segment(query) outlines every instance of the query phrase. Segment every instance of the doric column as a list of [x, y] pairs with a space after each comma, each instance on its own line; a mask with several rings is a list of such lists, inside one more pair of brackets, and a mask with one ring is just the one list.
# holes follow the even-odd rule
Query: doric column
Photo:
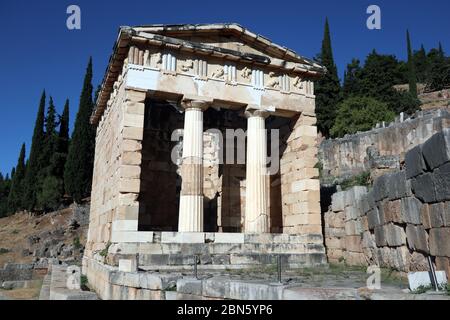
[[179, 215], [178, 232], [203, 232], [203, 111], [209, 107], [210, 102], [201, 100], [191, 100], [185, 99], [180, 103], [185, 110], [182, 161], [181, 168], [182, 184], [180, 198]]
[[247, 134], [246, 181], [246, 197], [245, 220], [245, 233], [267, 233], [270, 231], [268, 210], [268, 194], [267, 171], [266, 165], [267, 163], [267, 137], [265, 127], [265, 119], [267, 116], [267, 112], [260, 110], [249, 110], [245, 113], [248, 119]]

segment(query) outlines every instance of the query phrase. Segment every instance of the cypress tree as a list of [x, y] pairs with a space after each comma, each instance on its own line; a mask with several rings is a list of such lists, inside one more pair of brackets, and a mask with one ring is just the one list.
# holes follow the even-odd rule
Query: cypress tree
[[68, 152], [69, 138], [69, 101], [67, 98], [66, 100], [62, 114], [60, 118], [59, 139], [59, 152], [66, 153]]
[[8, 182], [6, 178], [4, 178], [2, 173], [0, 171], [0, 217], [2, 217], [6, 215], [7, 213], [7, 200], [9, 191], [7, 188], [7, 184]]
[[58, 152], [59, 144], [59, 137], [56, 129], [57, 125], [56, 120], [56, 109], [54, 105], [52, 97], [50, 96], [45, 125], [46, 130], [44, 142], [41, 155], [41, 162], [46, 165], [40, 170], [38, 179], [39, 187], [37, 197], [37, 207], [45, 211], [52, 209], [53, 210], [57, 208], [61, 199], [63, 191], [61, 164], [60, 156]]
[[415, 65], [412, 52], [410, 37], [409, 30], [407, 30], [407, 46], [408, 66], [408, 70], [409, 90], [410, 94], [414, 97], [417, 98], [417, 81], [416, 76]]
[[324, 136], [328, 137], [330, 133], [330, 130], [334, 123], [336, 115], [336, 110], [337, 106], [340, 101], [340, 85], [336, 66], [334, 62], [332, 50], [330, 33], [328, 19], [326, 19], [321, 51], [319, 57], [320, 63], [327, 68], [327, 73], [317, 82], [315, 91], [316, 97], [316, 112], [318, 121], [317, 126]]
[[64, 172], [64, 182], [66, 192], [77, 202], [90, 194], [91, 188], [94, 154], [95, 132], [89, 121], [93, 109], [92, 92], [93, 94], [92, 78], [92, 58], [90, 58], [84, 79], [82, 91], [80, 97], [79, 107], [76, 118], [75, 123]]
[[23, 202], [23, 192], [25, 172], [25, 144], [22, 144], [20, 153], [17, 164], [15, 168], [15, 171], [13, 179], [11, 183], [11, 187], [10, 192], [8, 198], [8, 209], [11, 214], [19, 210], [24, 209]]
[[40, 161], [40, 157], [44, 140], [44, 117], [46, 97], [44, 89], [40, 101], [33, 134], [31, 147], [29, 156], [24, 184], [23, 202], [25, 209], [32, 210], [36, 204], [37, 186], [36, 181], [38, 174], [42, 168], [42, 164]]

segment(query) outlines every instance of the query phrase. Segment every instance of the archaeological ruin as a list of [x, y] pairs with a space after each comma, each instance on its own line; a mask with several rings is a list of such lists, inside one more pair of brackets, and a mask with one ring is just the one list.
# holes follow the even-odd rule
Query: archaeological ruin
[[323, 245], [319, 174], [317, 163], [318, 150], [313, 81], [326, 71], [323, 67], [236, 24], [209, 24], [205, 25], [154, 25], [120, 28], [91, 119], [97, 129], [89, 230], [82, 271], [102, 299], [138, 298], [159, 299], [165, 279], [155, 278], [146, 271], [191, 269], [195, 258], [205, 268], [243, 268], [266, 263], [276, 254], [281, 255], [285, 266], [318, 266], [326, 263], [325, 249]]

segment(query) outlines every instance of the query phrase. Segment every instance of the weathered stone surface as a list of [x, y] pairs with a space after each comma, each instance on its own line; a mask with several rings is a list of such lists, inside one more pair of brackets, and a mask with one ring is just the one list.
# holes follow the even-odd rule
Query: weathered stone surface
[[359, 220], [350, 220], [345, 223], [345, 231], [346, 235], [360, 235], [363, 231], [361, 223]]
[[356, 236], [350, 235], [352, 236], [346, 236], [345, 239], [345, 248], [348, 250], [346, 251], [358, 252], [362, 252], [361, 236]]
[[428, 204], [423, 204], [421, 209], [421, 213], [420, 213], [422, 221], [422, 224], [425, 229], [429, 229], [431, 228], [430, 209], [430, 205]]
[[436, 228], [444, 226], [443, 214], [444, 208], [444, 203], [438, 203], [430, 205], [429, 206], [429, 215], [430, 225], [432, 228]]
[[421, 218], [420, 214], [422, 206], [422, 203], [417, 199], [413, 197], [407, 197], [409, 198], [404, 198], [401, 200], [401, 204], [402, 216], [404, 222], [417, 225], [421, 223]]
[[359, 211], [356, 207], [351, 206], [344, 208], [345, 216], [345, 221], [347, 221], [351, 220], [356, 219], [360, 216], [360, 212]]
[[430, 231], [429, 243], [430, 247], [430, 251], [431, 255], [437, 256], [441, 256], [450, 257], [450, 228], [431, 228]]
[[367, 215], [368, 219], [368, 225], [370, 230], [373, 230], [376, 226], [380, 226], [381, 224], [380, 218], [379, 211], [377, 207], [374, 207], [373, 209], [369, 211]]
[[447, 162], [450, 161], [450, 130], [444, 128], [444, 130], [434, 135], [423, 144], [422, 149], [423, 155], [426, 162], [429, 168], [434, 169]]
[[436, 257], [435, 261], [436, 263], [436, 270], [440, 270], [445, 271], [447, 275], [447, 279], [450, 279], [450, 258], [446, 257]]
[[384, 175], [375, 180], [373, 187], [373, 192], [375, 201], [380, 201], [388, 197], [389, 193], [388, 185], [389, 175]]
[[376, 244], [377, 246], [382, 247], [387, 245], [385, 230], [384, 226], [377, 226], [374, 228], [374, 232]]
[[384, 231], [386, 239], [387, 244], [392, 247], [394, 247], [401, 246], [406, 244], [406, 235], [404, 229], [401, 227], [390, 223], [384, 226], [385, 230]]
[[362, 247], [365, 248], [376, 248], [375, 236], [369, 232], [367, 231], [363, 233], [362, 242]]
[[406, 179], [406, 175], [405, 171], [401, 171], [401, 172], [390, 174], [388, 175], [388, 179], [387, 183], [388, 187], [388, 198], [391, 200], [399, 199], [405, 197], [410, 196], [411, 191], [410, 190], [410, 186]]
[[443, 201], [450, 200], [450, 163], [447, 163], [447, 164], [435, 170], [432, 177], [434, 184], [435, 189], [436, 201]]
[[343, 211], [345, 206], [344, 200], [344, 196], [345, 192], [337, 192], [332, 195], [332, 208], [331, 206], [333, 212]]
[[436, 192], [435, 181], [431, 173], [426, 173], [412, 179], [412, 186], [413, 192], [415, 196], [424, 202], [429, 203], [436, 201]]
[[178, 293], [189, 294], [200, 296], [202, 295], [202, 280], [197, 279], [193, 278], [182, 278], [177, 280], [177, 291]]
[[420, 225], [418, 226], [417, 226], [409, 224], [406, 227], [406, 234], [408, 246], [411, 250], [415, 250], [418, 251], [429, 254], [428, 239], [428, 235], [426, 232], [424, 227]]
[[400, 199], [398, 200], [391, 201], [385, 200], [383, 201], [380, 208], [382, 210], [382, 214], [379, 216], [383, 218], [382, 224], [385, 224], [391, 222], [402, 223], [403, 221], [401, 211], [401, 201]]
[[417, 176], [421, 174], [426, 170], [426, 166], [422, 153], [422, 146], [420, 145], [413, 148], [407, 152], [405, 156], [406, 172], [406, 178], [409, 179]]

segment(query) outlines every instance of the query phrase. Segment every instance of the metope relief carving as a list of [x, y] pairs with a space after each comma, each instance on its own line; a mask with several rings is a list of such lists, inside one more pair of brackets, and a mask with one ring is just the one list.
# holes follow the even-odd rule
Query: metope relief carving
[[212, 77], [218, 79], [223, 79], [224, 73], [224, 69], [223, 67], [219, 67], [212, 73]]
[[274, 89], [279, 87], [280, 83], [279, 77], [273, 72], [270, 72], [269, 75], [269, 80], [267, 84], [268, 87], [274, 88]]
[[251, 69], [247, 67], [243, 68], [245, 69], [242, 69], [241, 73], [241, 77], [244, 79], [250, 79], [250, 77], [252, 73]]
[[194, 64], [193, 60], [189, 59], [188, 59], [182, 63], [181, 66], [181, 70], [185, 72], [187, 72], [192, 69], [194, 68]]

